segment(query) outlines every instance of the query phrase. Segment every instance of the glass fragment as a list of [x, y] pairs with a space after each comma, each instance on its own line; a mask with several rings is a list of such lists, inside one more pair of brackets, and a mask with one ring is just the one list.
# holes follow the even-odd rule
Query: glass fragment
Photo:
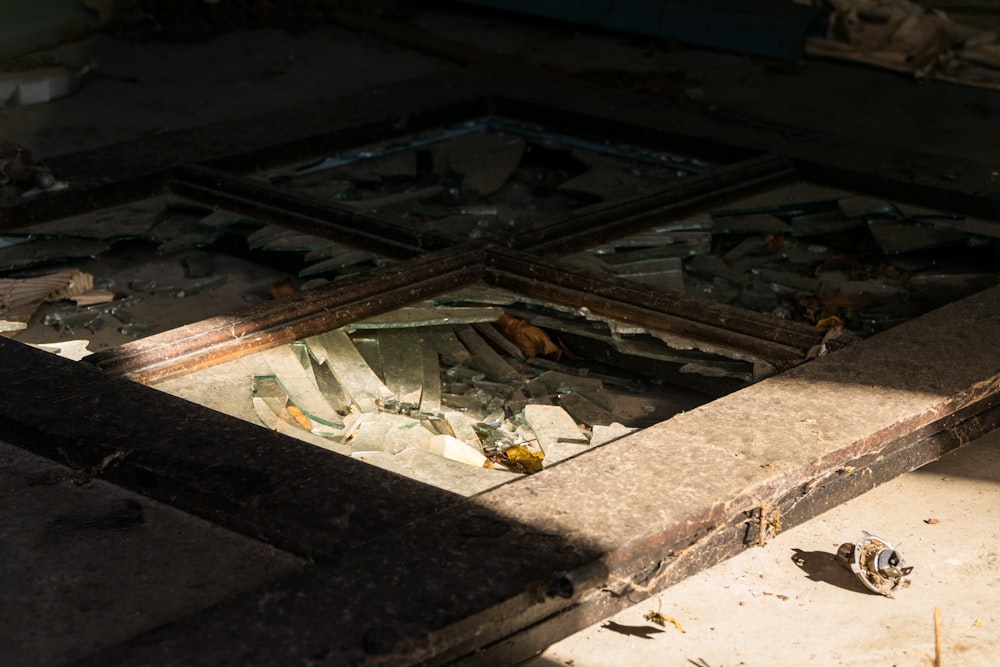
[[382, 377], [385, 384], [395, 395], [392, 406], [399, 411], [408, 411], [417, 409], [420, 405], [424, 379], [424, 356], [422, 352], [422, 337], [417, 331], [410, 329], [380, 329], [377, 336]]
[[376, 412], [380, 406], [395, 399], [393, 392], [386, 387], [365, 361], [347, 334], [342, 330], [335, 330], [307, 339], [310, 346], [317, 345], [322, 347], [326, 356], [328, 366], [340, 384], [350, 395], [353, 404], [362, 412]]
[[450, 308], [420, 307], [405, 307], [393, 312], [368, 318], [357, 322], [351, 323], [350, 327], [357, 329], [373, 329], [436, 326], [446, 324], [468, 324], [480, 322], [494, 322], [504, 313], [502, 309], [489, 307], [485, 308], [471, 308], [454, 307]]
[[262, 355], [277, 380], [286, 391], [289, 399], [304, 416], [307, 421], [304, 425], [309, 431], [319, 435], [332, 435], [344, 427], [344, 423], [334, 407], [326, 399], [317, 386], [311, 365], [307, 368], [303, 367], [302, 355], [291, 346], [278, 346], [264, 351]]

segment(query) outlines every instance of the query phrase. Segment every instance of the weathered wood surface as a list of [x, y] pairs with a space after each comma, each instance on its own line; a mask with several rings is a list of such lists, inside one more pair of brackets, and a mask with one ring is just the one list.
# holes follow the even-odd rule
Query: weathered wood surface
[[301, 293], [280, 302], [268, 302], [229, 317], [218, 317], [184, 326], [88, 356], [86, 360], [112, 375], [125, 376], [140, 382], [151, 383], [174, 375], [235, 358], [248, 352], [281, 344], [325, 332], [359, 319], [405, 305], [464, 285], [477, 277], [481, 269], [481, 250], [471, 249], [424, 255], [373, 271], [358, 280], [346, 280], [329, 289], [321, 288]]
[[726, 304], [713, 303], [679, 294], [671, 294], [628, 280], [577, 272], [553, 266], [530, 255], [508, 251], [491, 251], [486, 254], [487, 278], [499, 286], [576, 307], [588, 307], [596, 312], [625, 321], [743, 349], [770, 359], [786, 362], [803, 360], [810, 349], [822, 341], [825, 331], [797, 322], [780, 320], [771, 316]]

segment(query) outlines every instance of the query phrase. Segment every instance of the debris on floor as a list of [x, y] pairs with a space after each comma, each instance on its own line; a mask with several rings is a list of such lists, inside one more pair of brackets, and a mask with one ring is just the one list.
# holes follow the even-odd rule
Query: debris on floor
[[[0, 186], [12, 185], [22, 190], [22, 196], [29, 197], [44, 191], [64, 189], [66, 184], [56, 180], [48, 167], [43, 163], [33, 158], [31, 151], [25, 147], [12, 141], [0, 137]], [[0, 98], [2, 98], [4, 92], [2, 79], [0, 82]], [[0, 107], [4, 106], [0, 99]]]
[[658, 611], [649, 611], [642, 617], [646, 620], [665, 627], [669, 623], [673, 625], [679, 632], [683, 633], [687, 632], [683, 628], [678, 620], [670, 616], [665, 615]]
[[[0, 289], [5, 290], [0, 303], [0, 317], [37, 328], [54, 328], [61, 336], [73, 336], [86, 328], [92, 335], [106, 326], [109, 315], [117, 320], [115, 343], [148, 335], [203, 317], [234, 311], [246, 303], [274, 298], [323, 285], [395, 261], [379, 253], [173, 197], [158, 197], [55, 221], [32, 224], [8, 231], [0, 240]], [[167, 300], [217, 294], [224, 288], [244, 291], [237, 301], [209, 313], [189, 312], [186, 321], [165, 318]], [[53, 295], [44, 291], [46, 276], [68, 275], [69, 268], [85, 267], [92, 289]], [[49, 341], [52, 332], [34, 332], [32, 342]], [[269, 286], [280, 282], [287, 285], [287, 292], [277, 293]], [[36, 304], [28, 313], [19, 311], [26, 299]], [[267, 287], [257, 286], [267, 273], [273, 275]], [[40, 290], [37, 298], [28, 293], [31, 286]], [[242, 273], [261, 277], [249, 282]]]
[[45, 302], [52, 302], [64, 299], [78, 300], [94, 293], [94, 283], [93, 276], [75, 269], [61, 271], [24, 279], [9, 279], [0, 278], [0, 332], [15, 332], [25, 328], [40, 305]]
[[45, 103], [71, 95], [78, 89], [85, 75], [92, 70], [91, 64], [80, 68], [71, 67], [47, 57], [36, 56], [20, 58], [0, 63], [0, 108], [8, 106], [25, 106]]
[[863, 531], [862, 539], [855, 543], [844, 543], [838, 549], [836, 559], [851, 570], [864, 585], [869, 590], [891, 598], [898, 587], [907, 587], [910, 582], [906, 577], [913, 571], [913, 566], [906, 566], [897, 551], [887, 541]]
[[710, 211], [663, 223], [563, 258], [571, 266], [648, 284], [664, 290], [727, 303], [824, 328], [844, 328], [856, 334], [869, 335], [1000, 282], [1000, 222], [931, 210], [902, 203], [843, 193], [827, 192], [823, 198], [797, 199], [801, 188], [790, 194], [782, 189], [754, 199], [753, 205]]
[[84, 339], [77, 339], [79, 340], [64, 341], [56, 343], [38, 343], [32, 345], [35, 347], [74, 361], [79, 361], [93, 352], [89, 347], [89, 341]]
[[832, 11], [827, 36], [806, 38], [806, 55], [841, 59], [910, 74], [919, 79], [931, 79], [1000, 90], [1000, 44], [995, 33], [977, 29], [952, 21], [943, 11], [905, 0], [826, 0]]
[[701, 160], [634, 147], [597, 142], [498, 119], [487, 119], [445, 128], [257, 175], [275, 185], [317, 199], [340, 203], [391, 222], [402, 223], [456, 239], [497, 239], [543, 226], [555, 216], [601, 201], [639, 195], [674, 179], [705, 170], [708, 165]]

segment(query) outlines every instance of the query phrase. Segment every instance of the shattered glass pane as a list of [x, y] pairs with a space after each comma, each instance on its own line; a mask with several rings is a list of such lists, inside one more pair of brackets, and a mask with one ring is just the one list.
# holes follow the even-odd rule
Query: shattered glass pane
[[[695, 344], [624, 323], [523, 297], [500, 289], [472, 286], [290, 344], [252, 353], [240, 359], [157, 384], [158, 388], [387, 469], [460, 493], [471, 494], [538, 471], [637, 429], [646, 427], [754, 380], [754, 360], [694, 349]], [[606, 360], [617, 355], [618, 365]]]
[[[669, 293], [680, 293], [826, 328], [844, 327], [857, 334], [870, 335], [1000, 282], [1000, 222], [936, 211], [900, 202], [868, 197], [802, 182], [761, 193], [718, 209], [700, 212], [621, 237], [562, 258], [563, 265], [576, 270], [594, 272], [643, 283]], [[691, 362], [685, 371], [739, 378], [747, 376], [744, 368], [710, 370], [701, 363]]]
[[162, 196], [58, 220], [19, 227], [0, 239], [0, 332], [28, 343], [55, 343], [86, 334], [92, 352], [217, 315], [237, 312], [249, 303], [275, 299], [318, 284], [324, 284], [392, 262], [393, 258], [337, 240], [311, 235], [170, 196]]
[[665, 182], [707, 169], [708, 165], [700, 160], [627, 146], [591, 141], [501, 119], [488, 119], [470, 122], [259, 174], [259, 178], [312, 198], [343, 204], [361, 213], [454, 239], [498, 239], [514, 232], [541, 228], [553, 217], [598, 202], [639, 196], [662, 186]]

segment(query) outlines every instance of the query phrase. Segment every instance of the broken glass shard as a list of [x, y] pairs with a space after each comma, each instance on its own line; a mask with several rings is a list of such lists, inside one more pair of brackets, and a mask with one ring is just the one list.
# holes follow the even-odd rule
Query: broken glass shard
[[692, 273], [714, 278], [721, 278], [735, 285], [743, 285], [748, 281], [745, 272], [729, 264], [720, 257], [707, 255], [703, 255], [691, 258], [686, 264], [686, 269]]
[[486, 372], [488, 376], [496, 380], [504, 381], [512, 379], [518, 375], [516, 370], [505, 360], [468, 324], [463, 324], [455, 327], [456, 334], [473, 356], [469, 364], [473, 367]]
[[210, 277], [214, 272], [214, 259], [210, 254], [203, 252], [198, 252], [186, 256], [180, 259], [183, 269], [185, 277], [189, 279]]
[[589, 252], [599, 256], [610, 264], [623, 264], [648, 259], [658, 259], [664, 257], [684, 257], [711, 252], [712, 236], [711, 232], [692, 231], [690, 232], [649, 232], [627, 236], [617, 241], [590, 248]]
[[697, 213], [678, 220], [663, 223], [659, 223], [648, 230], [649, 232], [656, 233], [687, 231], [711, 231], [714, 227], [714, 221], [711, 215], [707, 213]]
[[383, 378], [382, 362], [378, 347], [378, 336], [377, 331], [367, 330], [359, 332], [354, 332], [351, 336], [351, 340], [356, 348], [370, 368], [379, 378]]
[[264, 351], [262, 355], [277, 380], [286, 391], [290, 401], [304, 415], [308, 425], [306, 429], [318, 435], [333, 435], [345, 426], [335, 407], [328, 402], [317, 386], [308, 357], [292, 346], [278, 346]]
[[792, 227], [774, 215], [767, 213], [746, 215], [730, 215], [722, 217], [717, 214], [713, 214], [714, 223], [713, 234], [786, 234], [792, 231]]
[[898, 214], [896, 208], [890, 203], [879, 199], [863, 196], [852, 196], [837, 200], [838, 207], [845, 217], [852, 218], [876, 215], [887, 215], [894, 216]]
[[686, 364], [680, 367], [679, 372], [684, 373], [692, 373], [710, 377], [726, 377], [735, 378], [749, 383], [754, 380], [753, 365], [744, 362], [708, 361], [700, 361]]
[[98, 310], [80, 309], [72, 309], [55, 311], [46, 315], [43, 319], [43, 324], [56, 327], [61, 332], [72, 332], [78, 329], [86, 328], [93, 333], [102, 328], [105, 324], [102, 311]]
[[802, 290], [815, 293], [819, 293], [821, 284], [818, 279], [805, 275], [791, 272], [762, 268], [752, 269], [753, 275], [762, 280], [788, 290]]
[[371, 329], [434, 326], [446, 324], [468, 324], [480, 322], [494, 322], [503, 314], [503, 309], [488, 307], [484, 308], [440, 307], [405, 307], [395, 311], [353, 323], [349, 326], [356, 329]]
[[465, 413], [452, 411], [446, 411], [443, 416], [453, 436], [471, 446], [477, 446], [481, 447], [479, 437], [473, 426], [473, 422], [467, 417]]
[[367, 262], [377, 262], [377, 256], [371, 252], [351, 249], [335, 254], [323, 260], [308, 266], [299, 271], [299, 277], [307, 277], [327, 273], [334, 273], [356, 265]]
[[347, 334], [342, 330], [335, 330], [307, 339], [308, 346], [321, 346], [328, 365], [340, 384], [349, 393], [353, 404], [362, 412], [375, 412], [381, 406], [394, 399], [394, 395], [371, 369]]
[[208, 228], [222, 228], [229, 227], [244, 222], [251, 222], [232, 212], [221, 210], [217, 210], [197, 220], [197, 225]]
[[511, 357], [521, 360], [525, 360], [525, 355], [519, 347], [491, 324], [477, 323], [472, 325], [477, 332], [501, 351]]
[[804, 237], [822, 235], [842, 232], [864, 227], [865, 223], [864, 218], [856, 217], [846, 217], [839, 211], [831, 211], [794, 217], [791, 221], [793, 237]]
[[259, 244], [258, 248], [265, 251], [300, 252], [307, 252], [327, 247], [329, 243], [329, 239], [320, 236], [298, 232], [294, 230], [285, 230], [285, 233], [269, 237]]
[[259, 249], [270, 240], [282, 237], [283, 236], [297, 234], [295, 231], [283, 226], [271, 224], [260, 228], [248, 235], [246, 239], [247, 246], [251, 249]]
[[423, 376], [419, 412], [424, 415], [436, 415], [440, 413], [442, 401], [441, 396], [442, 391], [440, 365], [438, 354], [428, 342], [429, 332], [422, 332], [421, 351], [423, 358]]
[[563, 393], [577, 391], [600, 390], [603, 386], [603, 382], [598, 379], [551, 370], [541, 373], [536, 379], [545, 384], [552, 393]]
[[433, 435], [430, 439], [427, 451], [451, 460], [477, 467], [491, 468], [493, 466], [480, 449], [473, 447], [450, 435]]
[[813, 265], [818, 264], [828, 259], [834, 254], [830, 247], [816, 243], [806, 243], [798, 240], [786, 239], [781, 247], [780, 254], [785, 259], [791, 264], [796, 264]]
[[614, 413], [591, 400], [581, 392], [567, 392], [559, 394], [557, 399], [560, 406], [577, 422], [585, 424], [602, 424], [609, 423], [615, 419]]
[[916, 274], [911, 277], [910, 284], [915, 291], [938, 303], [946, 303], [972, 294], [1000, 283], [1000, 274], [994, 273], [971, 273], [963, 272], [927, 271]]
[[63, 238], [37, 239], [28, 244], [17, 245], [0, 248], [0, 270], [8, 270], [21, 269], [42, 264], [98, 257], [111, 249], [112, 244], [107, 241]]
[[117, 239], [142, 237], [153, 229], [166, 209], [166, 202], [161, 198], [156, 197], [148, 200], [49, 222], [39, 223], [20, 228], [21, 232], [36, 238], [47, 237], [71, 237], [79, 239], [85, 239], [109, 241]]
[[963, 233], [949, 229], [942, 229], [931, 225], [891, 220], [870, 220], [869, 225], [869, 230], [878, 244], [887, 255], [892, 255], [933, 248], [939, 248], [967, 243], [969, 236]]
[[451, 366], [462, 366], [471, 360], [471, 354], [458, 338], [451, 326], [435, 326], [429, 329], [428, 343], [438, 354], [443, 362]]
[[211, 245], [228, 233], [225, 229], [205, 228], [207, 229], [199, 229], [186, 233], [177, 235], [169, 240], [159, 244], [156, 250], [158, 254], [165, 255], [174, 253], [179, 251], [205, 247]]
[[411, 329], [380, 329], [377, 335], [382, 377], [385, 384], [395, 395], [393, 406], [400, 411], [416, 410], [420, 405], [425, 374], [424, 370], [423, 339], [419, 331]]
[[156, 323], [135, 321], [124, 324], [118, 330], [120, 334], [136, 338], [150, 335], [159, 329]]
[[[712, 211], [711, 215], [716, 221], [720, 218], [759, 215], [769, 215], [781, 218], [788, 218], [834, 210], [838, 210], [838, 201], [834, 200], [802, 201], [780, 204], [766, 204], [737, 208]], [[768, 193], [766, 197], [771, 198], [774, 193]]]
[[199, 294], [209, 292], [223, 285], [227, 282], [227, 276], [221, 275], [191, 282], [180, 285], [173, 285], [162, 287], [157, 287], [153, 289], [153, 294], [157, 296], [169, 296], [177, 298], [182, 298]]
[[[324, 361], [313, 364], [313, 372], [317, 387], [330, 404], [334, 406], [338, 414], [346, 414], [350, 409], [351, 403], [346, 393], [327, 363]], [[309, 351], [313, 351], [312, 346]]]
[[[447, 162], [441, 166], [464, 175], [462, 183], [464, 189], [482, 196], [493, 194], [507, 182], [521, 161], [526, 145], [525, 139], [513, 134], [480, 132], [463, 137], [461, 141], [454, 142], [453, 150], [446, 153], [444, 158]], [[490, 159], [483, 159], [483, 155], [488, 155]]]
[[543, 451], [548, 451], [548, 447], [558, 443], [589, 444], [589, 437], [579, 427], [574, 419], [562, 407], [551, 405], [536, 405], [530, 404], [525, 406], [523, 414], [526, 423], [530, 428]]
[[749, 255], [756, 254], [765, 251], [770, 241], [767, 236], [751, 236], [741, 241], [735, 246], [726, 251], [722, 257], [725, 262], [733, 262], [742, 259]]
[[396, 454], [409, 446], [407, 438], [398, 438], [391, 435], [394, 429], [402, 428], [407, 433], [419, 424], [406, 416], [387, 413], [369, 413], [363, 417], [349, 442], [354, 454], [373, 451], [382, 451], [392, 454]]

